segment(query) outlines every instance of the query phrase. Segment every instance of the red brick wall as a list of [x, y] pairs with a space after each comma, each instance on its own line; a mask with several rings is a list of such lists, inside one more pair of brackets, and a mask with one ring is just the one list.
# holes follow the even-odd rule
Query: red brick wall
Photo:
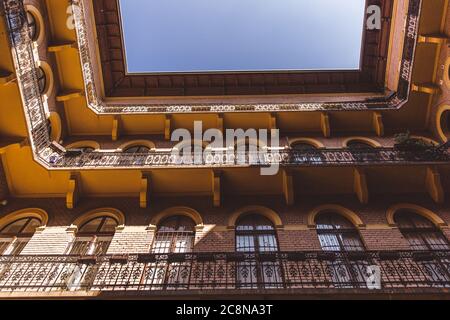
[[308, 251], [321, 250], [320, 243], [315, 230], [311, 229], [312, 230], [278, 230], [277, 234], [279, 243], [279, 246], [282, 251]]
[[[204, 227], [198, 230], [196, 237], [195, 251], [214, 252], [230, 252], [235, 251], [234, 230], [227, 227], [229, 218], [232, 213], [243, 206], [254, 205], [267, 206], [279, 214], [284, 227], [277, 230], [279, 246], [281, 251], [320, 250], [320, 244], [315, 230], [308, 228], [307, 218], [310, 211], [317, 206], [325, 204], [338, 204], [356, 212], [367, 227], [360, 230], [361, 237], [368, 250], [394, 250], [409, 249], [408, 244], [397, 228], [388, 227], [386, 219], [386, 210], [393, 204], [405, 202], [409, 199], [415, 199], [415, 204], [422, 206], [434, 212], [446, 222], [450, 224], [450, 204], [436, 205], [425, 196], [417, 195], [411, 195], [403, 197], [385, 196], [372, 197], [370, 205], [362, 205], [353, 197], [318, 197], [298, 198], [295, 206], [287, 207], [281, 197], [226, 197], [222, 208], [213, 208], [210, 197], [163, 198], [150, 200], [151, 206], [146, 209], [139, 208], [138, 198], [116, 198], [82, 199], [78, 207], [72, 210], [66, 209], [64, 199], [11, 199], [7, 206], [0, 207], [0, 218], [9, 213], [22, 208], [37, 207], [46, 210], [49, 215], [48, 227], [41, 233], [37, 233], [24, 252], [37, 254], [46, 253], [62, 254], [70, 241], [66, 230], [78, 216], [90, 210], [102, 207], [112, 207], [120, 210], [126, 215], [125, 228], [116, 233], [109, 249], [109, 253], [149, 252], [153, 238], [153, 231], [148, 228], [153, 217], [162, 210], [175, 206], [186, 206], [197, 210], [202, 216]], [[444, 233], [450, 240], [450, 232], [448, 228]]]

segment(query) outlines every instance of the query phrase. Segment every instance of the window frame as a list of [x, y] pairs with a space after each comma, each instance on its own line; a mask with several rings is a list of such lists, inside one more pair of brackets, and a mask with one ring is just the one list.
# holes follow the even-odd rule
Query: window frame
[[[116, 231], [111, 232], [109, 231], [105, 232], [101, 231], [108, 218], [112, 220], [116, 223], [116, 228], [119, 224], [119, 222], [116, 218], [109, 216], [100, 216], [98, 217], [94, 217], [85, 221], [80, 227], [75, 236], [75, 237], [68, 247], [67, 252], [70, 255], [82, 255], [80, 256], [89, 255], [102, 255], [106, 254], [109, 247]], [[95, 231], [84, 232], [82, 231], [83, 227], [93, 221], [101, 219]], [[102, 246], [102, 242], [108, 242], [107, 246]], [[86, 244], [78, 245], [81, 243], [85, 243]], [[97, 249], [102, 248], [102, 251]]]
[[[236, 221], [235, 232], [235, 251], [241, 253], [275, 253], [280, 251], [278, 235], [275, 225], [266, 217], [260, 214], [256, 213], [252, 213], [240, 218]], [[238, 237], [248, 237], [253, 239], [253, 251], [239, 251], [238, 242]], [[243, 225], [239, 225], [246, 219], [253, 218], [251, 217], [258, 218], [271, 224], [269, 225], [256, 224], [256, 219], [253, 220], [254, 223], [251, 226], [253, 230], [240, 230], [239, 227]], [[276, 246], [276, 250], [270, 250], [266, 251], [261, 249], [265, 247], [260, 244], [260, 236], [267, 236], [272, 237], [275, 241]], [[258, 226], [270, 226], [272, 229], [257, 229]], [[269, 246], [268, 248], [273, 248]]]
[[[43, 225], [40, 219], [30, 216], [32, 217], [24, 217], [16, 219], [6, 224], [0, 228], [0, 243], [2, 243], [0, 251], [0, 255], [13, 255], [11, 256], [19, 255], [34, 235], [35, 231], [31, 232], [23, 232], [30, 224], [33, 221], [37, 221], [39, 226]], [[24, 224], [20, 228], [18, 232], [3, 232], [4, 229], [17, 222], [22, 220], [26, 220]]]
[[[450, 250], [450, 241], [445, 235], [433, 222], [419, 214], [406, 210], [401, 210], [394, 215], [394, 220], [398, 227], [402, 235], [408, 243], [412, 250], [424, 250], [419, 248], [409, 240], [408, 236], [413, 235], [415, 239], [420, 239], [421, 245], [427, 247], [426, 251], [446, 250]], [[427, 239], [426, 234], [433, 234], [444, 241], [446, 248], [434, 249]], [[407, 222], [413, 226], [411, 227], [402, 227], [397, 220], [400, 215], [408, 220]], [[417, 226], [417, 222], [413, 219], [417, 217], [428, 222], [430, 226], [428, 227], [423, 227]]]
[[[196, 224], [194, 220], [189, 217], [182, 215], [172, 215], [164, 219], [158, 224], [153, 241], [151, 247], [151, 253], [159, 254], [190, 253], [193, 251], [195, 243], [196, 232], [195, 228]], [[177, 241], [184, 238], [189, 241], [189, 244], [182, 248], [182, 252], [177, 250], [178, 246]], [[175, 225], [174, 230], [160, 230], [163, 228], [168, 226], [164, 225], [172, 221], [175, 221]], [[187, 229], [191, 228], [191, 230], [187, 230], [181, 231], [179, 230], [183, 223], [188, 221], [193, 224], [189, 225], [183, 225], [189, 227]], [[160, 247], [156, 245], [164, 241], [170, 242], [168, 246], [162, 246]]]

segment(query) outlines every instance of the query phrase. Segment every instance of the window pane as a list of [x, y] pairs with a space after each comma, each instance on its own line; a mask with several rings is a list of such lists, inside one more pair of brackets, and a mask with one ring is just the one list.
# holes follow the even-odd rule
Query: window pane
[[159, 225], [153, 245], [152, 252], [157, 253], [176, 253], [191, 252], [193, 249], [195, 238], [195, 224], [190, 218], [183, 216], [173, 216], [166, 219]]
[[340, 251], [341, 247], [338, 240], [338, 236], [334, 234], [319, 234], [319, 239], [321, 246], [324, 251]]
[[44, 71], [41, 67], [38, 67], [37, 70], [37, 77], [39, 89], [39, 91], [42, 95], [44, 93], [47, 85], [47, 81], [45, 72]]
[[97, 240], [94, 245], [93, 254], [96, 255], [101, 255], [106, 254], [112, 239], [113, 238], [103, 238], [104, 237], [97, 239]]
[[419, 250], [427, 250], [428, 248], [425, 241], [422, 238], [419, 234], [409, 233], [404, 233], [404, 236], [405, 238], [408, 242], [412, 249]]
[[275, 235], [270, 234], [266, 235], [259, 235], [258, 238], [259, 251], [262, 252], [267, 252], [278, 251], [278, 247], [277, 242]]
[[445, 250], [450, 248], [448, 240], [446, 238], [438, 228], [429, 220], [413, 212], [403, 211], [404, 212], [399, 212], [395, 215], [394, 219], [403, 235], [413, 249], [418, 250]]
[[22, 233], [34, 233], [36, 230], [36, 228], [40, 227], [41, 223], [40, 221], [34, 218], [31, 218], [29, 222], [23, 230]]
[[168, 253], [170, 252], [171, 240], [169, 239], [160, 239], [160, 238], [157, 234], [157, 239], [154, 240], [152, 251], [154, 253], [162, 254], [163, 253]]
[[19, 238], [14, 241], [12, 245], [13, 247], [12, 251], [9, 253], [12, 255], [19, 255], [22, 251], [29, 241], [31, 239], [27, 238], [21, 239]]
[[100, 231], [103, 232], [114, 233], [117, 226], [117, 222], [115, 219], [108, 217], [107, 217], [104, 222], [102, 226]]
[[35, 16], [30, 12], [28, 10], [26, 13], [28, 26], [29, 30], [29, 35], [32, 41], [36, 40], [38, 36], [37, 31], [37, 25]]
[[145, 146], [141, 146], [137, 145], [139, 146], [135, 146], [125, 149], [124, 152], [129, 153], [145, 153], [150, 151], [151, 150], [147, 147]]
[[191, 235], [183, 234], [185, 235], [178, 235], [174, 240], [174, 253], [180, 253], [191, 252], [192, 250], [193, 239]]
[[76, 239], [73, 244], [69, 254], [74, 255], [85, 255], [88, 253], [90, 246], [92, 242], [92, 239]]
[[430, 249], [435, 250], [448, 250], [450, 249], [450, 245], [449, 245], [447, 240], [444, 235], [441, 232], [437, 231], [439, 232], [426, 232], [422, 235], [425, 241], [428, 245]]
[[316, 217], [316, 225], [317, 229], [346, 229], [351, 230], [355, 229], [354, 225], [340, 214], [332, 213], [323, 213]]
[[195, 231], [195, 223], [190, 218], [183, 216], [173, 216], [164, 220], [159, 226], [158, 231], [177, 231], [182, 232], [191, 231]]
[[10, 244], [12, 242], [8, 240], [4, 240], [0, 239], [0, 255], [4, 253]]
[[78, 232], [89, 233], [96, 233], [99, 228], [99, 227], [103, 220], [103, 217], [98, 217], [100, 218], [96, 218], [88, 222], [81, 226]]
[[241, 252], [255, 252], [256, 250], [253, 236], [247, 236], [237, 235], [236, 238], [236, 251]]
[[27, 222], [28, 222], [29, 218], [22, 218], [24, 219], [20, 219], [13, 222], [8, 225], [1, 230], [1, 233], [10, 234], [15, 234], [19, 233]]
[[342, 251], [365, 250], [364, 245], [357, 230], [351, 222], [341, 215], [336, 213], [331, 212], [329, 213], [322, 213], [316, 217], [316, 226], [322, 249], [327, 251]]
[[265, 217], [258, 214], [250, 214], [252, 215], [247, 215], [242, 218], [238, 220], [236, 228], [236, 230], [274, 230], [274, 228], [272, 222]]
[[343, 234], [342, 233], [341, 238], [344, 248], [344, 250], [353, 251], [363, 251], [364, 247], [362, 242], [358, 234], [354, 234], [348, 233], [350, 234]]
[[351, 149], [369, 149], [374, 147], [370, 145], [370, 144], [358, 141], [350, 141], [347, 143], [347, 147]]

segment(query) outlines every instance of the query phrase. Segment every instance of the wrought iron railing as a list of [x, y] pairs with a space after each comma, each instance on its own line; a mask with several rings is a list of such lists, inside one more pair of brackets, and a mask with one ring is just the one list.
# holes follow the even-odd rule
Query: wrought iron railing
[[[265, 166], [275, 164], [286, 166], [313, 166], [383, 164], [391, 164], [407, 162], [424, 164], [449, 161], [450, 157], [446, 151], [439, 152], [431, 150], [401, 150], [385, 148], [381, 149], [350, 151], [344, 151], [340, 149], [331, 149], [316, 151], [297, 151], [287, 150], [272, 152], [218, 154], [201, 156], [199, 161], [194, 161], [192, 156], [179, 156], [164, 152], [140, 154], [130, 154], [119, 152], [68, 153], [51, 144], [50, 131], [38, 86], [32, 43], [22, 0], [0, 0], [4, 8], [10, 37], [19, 88], [21, 93], [34, 159], [49, 169], [71, 169], [125, 167], [140, 168], [188, 166], [214, 167], [244, 165]], [[89, 104], [98, 104], [101, 112], [110, 112], [101, 105], [100, 101], [95, 92], [93, 71], [90, 65], [88, 36], [84, 19], [83, 0], [72, 0], [73, 7], [86, 90], [86, 96]], [[400, 86], [405, 91], [402, 97], [392, 97], [392, 106], [399, 104], [401, 99], [407, 99], [407, 95], [417, 34], [416, 22], [420, 14], [421, 0], [410, 1], [408, 20], [412, 25], [405, 39], [405, 54], [407, 58], [403, 69]], [[148, 112], [145, 108], [139, 111], [136, 106], [108, 107], [121, 112]], [[185, 110], [178, 110], [176, 105], [173, 109], [155, 109], [151, 112], [193, 112], [192, 106]], [[207, 112], [215, 111], [202, 107], [196, 111]], [[252, 106], [265, 111], [264, 106]], [[376, 108], [372, 105], [365, 105], [364, 108]], [[362, 108], [355, 105], [346, 109]], [[282, 109], [287, 112], [292, 109]]]
[[96, 44], [92, 41], [86, 21], [90, 21], [89, 16], [93, 12], [88, 12], [89, 6], [86, 0], [72, 0], [72, 6], [76, 29], [81, 62], [88, 105], [94, 112], [106, 114], [117, 113], [182, 113], [229, 112], [269, 112], [335, 110], [343, 111], [397, 109], [404, 105], [408, 100], [410, 89], [414, 56], [416, 48], [418, 31], [418, 20], [420, 16], [422, 0], [410, 0], [405, 27], [409, 32], [405, 32], [401, 67], [402, 75], [399, 79], [398, 91], [385, 97], [368, 99], [364, 101], [350, 101], [344, 102], [340, 101], [316, 103], [271, 103], [249, 104], [191, 104], [187, 103], [183, 105], [142, 103], [138, 105], [132, 104], [122, 104], [104, 101], [96, 88], [95, 71], [92, 57], [95, 53]]
[[261, 166], [279, 165], [284, 167], [289, 166], [322, 166], [377, 165], [399, 164], [403, 163], [418, 164], [450, 162], [450, 155], [445, 149], [439, 150], [438, 148], [399, 150], [395, 148], [374, 148], [351, 150], [350, 149], [321, 149], [300, 151], [291, 149], [276, 151], [239, 152], [234, 150], [221, 152], [207, 151], [200, 153], [157, 152], [137, 153], [109, 152], [82, 152], [70, 156], [54, 155], [49, 160], [54, 168], [83, 168], [112, 167], [137, 168], [146, 167], [150, 168], [167, 167], [212, 167]]
[[22, 292], [87, 291], [93, 290], [110, 291], [156, 291], [179, 290], [224, 290], [257, 289], [261, 290], [308, 289], [358, 289], [375, 291], [417, 288], [450, 288], [450, 251], [417, 251], [323, 252], [281, 252], [251, 253], [190, 253], [168, 254], [136, 254], [108, 256], [0, 256], [0, 292]]
[[38, 83], [36, 64], [25, 11], [24, 6], [22, 1], [12, 0], [5, 0], [3, 3], [6, 15], [6, 21], [9, 31], [13, 55], [16, 71], [16, 75], [20, 91], [28, 129], [30, 134], [30, 142], [33, 148], [39, 151], [47, 148], [50, 143], [48, 124]]
[[[104, 101], [97, 89], [95, 71], [92, 58], [95, 53], [96, 44], [91, 42], [87, 21], [91, 20], [86, 10], [89, 6], [88, 0], [71, 0], [74, 21], [78, 44], [86, 98], [88, 107], [98, 114], [145, 113], [189, 113], [251, 112], [279, 112], [331, 110], [351, 111], [360, 110], [390, 110], [399, 108], [407, 102], [410, 93], [412, 72], [417, 41], [418, 29], [418, 22], [421, 12], [422, 0], [410, 0], [405, 28], [407, 28], [404, 39], [402, 62], [397, 92], [381, 98], [374, 98], [361, 101], [347, 101], [308, 103], [281, 103], [235, 104], [182, 104], [178, 105], [170, 104], [162, 104], [158, 105], [146, 103], [137, 104], [122, 104]], [[24, 32], [27, 26], [27, 22], [24, 16], [23, 0], [1, 0], [5, 8], [13, 49], [17, 58], [15, 62], [16, 68], [20, 68], [22, 64], [29, 65], [34, 63], [31, 55], [23, 54], [26, 50], [31, 54], [32, 40]], [[34, 75], [29, 75], [28, 79], [22, 76], [18, 77], [21, 87], [36, 87], [36, 80]], [[26, 102], [24, 107], [28, 108]]]

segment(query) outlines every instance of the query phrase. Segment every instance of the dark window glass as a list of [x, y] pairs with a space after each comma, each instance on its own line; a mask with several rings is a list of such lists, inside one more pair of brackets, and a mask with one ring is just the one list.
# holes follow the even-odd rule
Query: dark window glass
[[24, 218], [15, 221], [7, 225], [0, 230], [0, 234], [3, 235], [13, 235], [11, 236], [28, 235], [34, 233], [35, 229], [41, 225], [41, 223], [38, 219], [34, 218]]
[[313, 145], [308, 143], [297, 143], [293, 145], [292, 144], [292, 148], [297, 151], [313, 151], [318, 149]]
[[308, 143], [300, 142], [301, 143], [296, 143], [291, 146], [292, 150], [294, 151], [293, 156], [293, 161], [297, 163], [322, 163], [323, 159], [322, 160], [323, 155], [321, 153], [318, 149], [318, 148], [313, 145]]
[[70, 249], [70, 254], [77, 255], [99, 255], [106, 254], [108, 248], [110, 244], [116, 228], [118, 224], [117, 220], [108, 216], [104, 216], [102, 217], [98, 217], [88, 221], [81, 226], [78, 231], [75, 239]]
[[191, 252], [194, 246], [195, 234], [195, 223], [190, 218], [183, 216], [173, 216], [166, 219], [159, 225], [152, 248], [152, 253], [180, 253]]
[[95, 148], [91, 147], [80, 147], [76, 149], [80, 149], [82, 152], [87, 153], [95, 151]]
[[367, 266], [372, 263], [367, 260], [349, 261], [346, 257], [349, 251], [364, 251], [365, 248], [358, 232], [352, 223], [341, 215], [333, 212], [325, 212], [316, 217], [316, 228], [321, 246], [323, 251], [330, 251], [335, 253], [335, 260], [325, 262], [329, 269], [329, 273], [333, 282], [333, 286], [339, 288], [343, 288], [366, 287], [366, 275]]
[[118, 224], [118, 223], [114, 218], [110, 217], [99, 217], [91, 220], [82, 225], [78, 231], [78, 234], [106, 234], [113, 235]]
[[444, 116], [446, 122], [446, 126], [443, 127], [446, 128], [447, 131], [450, 131], [450, 112], [448, 111], [447, 111]]
[[352, 140], [347, 143], [347, 147], [350, 149], [358, 150], [359, 149], [372, 149], [373, 147], [373, 146], [367, 143], [360, 141], [356, 140]]
[[[416, 250], [449, 250], [450, 246], [448, 240], [436, 226], [432, 222], [418, 214], [404, 210], [396, 213], [394, 219], [400, 231], [406, 240], [409, 242], [411, 249]], [[448, 267], [450, 264], [450, 260], [444, 257], [435, 256], [433, 260], [416, 262], [421, 265], [424, 271], [424, 275], [432, 284], [432, 286], [441, 287], [444, 283], [448, 283], [450, 280], [450, 275]]]
[[440, 120], [440, 124], [442, 129], [447, 136], [449, 135], [450, 131], [450, 111], [444, 111], [441, 116]]
[[364, 246], [358, 232], [352, 223], [339, 214], [335, 213], [321, 213], [316, 219], [316, 227], [322, 249], [326, 251], [364, 251]]
[[419, 250], [446, 250], [450, 249], [448, 241], [439, 229], [429, 220], [417, 214], [406, 211], [400, 211], [395, 216], [395, 221], [399, 228], [402, 234], [409, 243], [412, 249]]
[[41, 221], [36, 218], [24, 218], [14, 221], [3, 227], [0, 231], [0, 254], [16, 255], [20, 254], [23, 249], [29, 241], [34, 233], [37, 227], [41, 226]]
[[31, 40], [36, 41], [38, 37], [38, 31], [37, 20], [33, 13], [32, 13], [29, 11], [27, 11], [26, 14], [29, 31], [29, 35], [31, 39]]
[[137, 145], [138, 146], [133, 146], [125, 149], [124, 152], [127, 153], [146, 153], [150, 151], [150, 150], [147, 146]]
[[242, 262], [237, 263], [236, 268], [238, 287], [243, 288], [279, 288], [283, 287], [283, 273], [279, 261], [264, 261], [258, 260], [258, 256], [262, 258], [262, 254], [272, 254], [279, 251], [277, 242], [276, 231], [271, 221], [263, 216], [255, 214], [245, 216], [238, 220], [236, 227], [236, 252], [255, 253], [257, 254], [253, 259], [251, 255]]
[[278, 251], [278, 246], [276, 234], [276, 231], [272, 223], [266, 218], [260, 215], [247, 215], [238, 221], [236, 228], [236, 251], [241, 252], [263, 252]]
[[37, 77], [39, 90], [40, 94], [43, 94], [45, 92], [47, 84], [47, 80], [46, 75], [44, 71], [41, 67], [38, 67], [37, 70]]

